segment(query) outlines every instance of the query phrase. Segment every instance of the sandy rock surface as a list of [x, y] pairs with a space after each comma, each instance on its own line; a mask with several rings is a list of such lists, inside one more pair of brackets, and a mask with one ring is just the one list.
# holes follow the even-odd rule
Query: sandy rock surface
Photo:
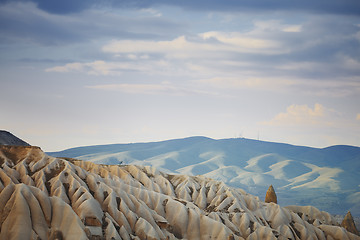
[[151, 167], [102, 165], [71, 159], [51, 158], [36, 147], [24, 147], [0, 146], [0, 239], [93, 239], [295, 239], [360, 239], [360, 237], [339, 226], [331, 215], [312, 207], [291, 206], [284, 208], [272, 202], [266, 203], [240, 189], [231, 188], [220, 182], [200, 176], [172, 175], [165, 174]]

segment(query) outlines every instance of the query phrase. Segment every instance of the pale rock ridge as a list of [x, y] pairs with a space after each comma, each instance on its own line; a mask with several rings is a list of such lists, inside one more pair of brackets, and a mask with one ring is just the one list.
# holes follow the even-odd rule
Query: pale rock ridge
[[272, 185], [270, 185], [266, 193], [265, 200], [266, 203], [277, 203], [277, 197], [274, 189]]
[[357, 235], [359, 235], [359, 233], [355, 225], [354, 220], [349, 210], [348, 212], [344, 218], [341, 224], [341, 226], [345, 228], [348, 231], [353, 233]]
[[14, 147], [0, 146], [0, 239], [54, 239], [55, 234], [65, 239], [219, 239], [360, 239], [359, 237], [338, 226], [331, 215], [312, 207], [293, 207], [283, 208], [274, 203], [266, 203], [240, 189], [231, 188], [220, 182], [200, 176], [192, 177], [184, 175], [170, 175], [160, 172], [153, 167], [102, 165], [71, 159], [64, 159], [49, 157], [38, 148], [32, 147]]

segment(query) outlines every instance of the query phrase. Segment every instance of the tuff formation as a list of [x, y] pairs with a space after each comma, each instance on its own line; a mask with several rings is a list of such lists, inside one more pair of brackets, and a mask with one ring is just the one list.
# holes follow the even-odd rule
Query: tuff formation
[[66, 159], [50, 157], [36, 147], [0, 146], [0, 239], [175, 239], [360, 239], [359, 237], [339, 226], [331, 215], [312, 207], [291, 206], [285, 209], [274, 203], [266, 203], [240, 189], [231, 188], [220, 182], [200, 176], [171, 175], [160, 172], [151, 167], [103, 165], [72, 159]]
[[266, 203], [277, 203], [277, 197], [274, 189], [272, 185], [271, 184], [266, 193], [265, 200]]
[[348, 212], [344, 218], [341, 224], [341, 226], [345, 228], [348, 231], [353, 233], [357, 235], [359, 235], [359, 233], [356, 227], [352, 216], [349, 210]]

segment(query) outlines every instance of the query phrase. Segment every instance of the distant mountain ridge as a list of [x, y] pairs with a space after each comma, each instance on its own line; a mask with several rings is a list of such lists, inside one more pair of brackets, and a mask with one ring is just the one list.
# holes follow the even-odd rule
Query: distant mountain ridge
[[360, 216], [360, 147], [340, 145], [323, 148], [313, 148], [280, 143], [268, 142], [241, 138], [217, 140], [205, 137], [189, 137], [189, 138], [169, 140], [158, 142], [104, 145], [80, 147], [57, 152], [47, 153], [55, 157], [69, 157], [89, 161], [100, 164], [119, 164], [148, 165], [169, 173], [193, 175], [201, 175], [222, 181], [231, 186], [242, 188], [252, 194], [260, 196], [264, 195], [269, 185], [273, 185], [278, 195], [279, 205], [311, 205], [334, 214], [345, 214], [349, 209], [354, 216]]
[[28, 143], [15, 136], [11, 133], [7, 131], [3, 130], [0, 130], [0, 145], [6, 145], [23, 146], [31, 146]]

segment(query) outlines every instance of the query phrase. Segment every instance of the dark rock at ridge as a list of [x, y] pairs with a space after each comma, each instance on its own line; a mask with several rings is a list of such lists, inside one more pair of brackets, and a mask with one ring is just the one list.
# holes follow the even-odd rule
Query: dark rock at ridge
[[15, 136], [11, 133], [7, 131], [3, 130], [0, 130], [0, 145], [6, 145], [23, 146], [29, 146], [31, 145], [21, 139]]

